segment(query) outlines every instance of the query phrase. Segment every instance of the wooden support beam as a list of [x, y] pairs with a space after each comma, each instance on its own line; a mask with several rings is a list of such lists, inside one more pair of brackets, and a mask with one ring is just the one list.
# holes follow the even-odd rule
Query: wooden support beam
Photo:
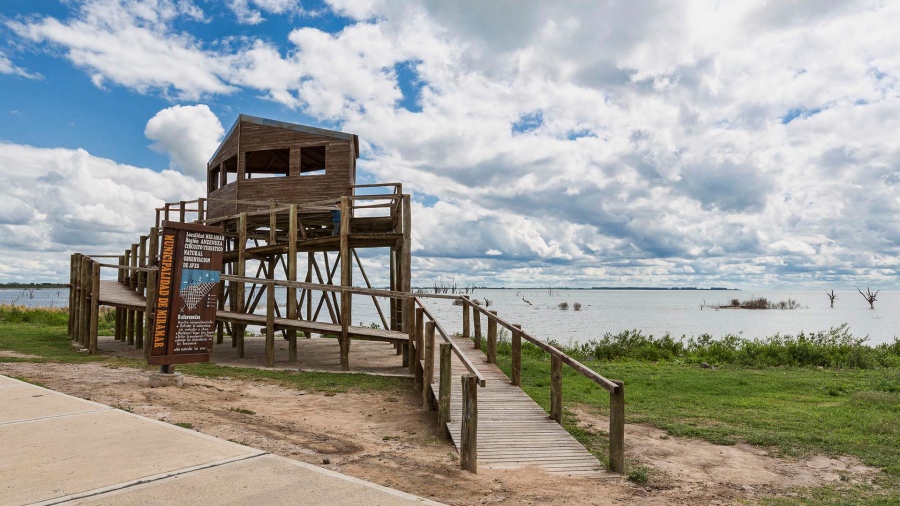
[[512, 332], [511, 343], [511, 385], [521, 386], [521, 368], [522, 346], [522, 342], [521, 325], [516, 324]]
[[473, 317], [474, 329], [473, 346], [476, 350], [481, 348], [482, 333], [481, 332], [481, 313], [473, 308]]
[[274, 337], [275, 331], [274, 326], [275, 310], [275, 287], [274, 283], [269, 283], [266, 287], [267, 300], [266, 315], [266, 331], [265, 354], [265, 362], [267, 367], [274, 367], [275, 360], [274, 353]]
[[155, 307], [157, 291], [157, 271], [148, 271], [147, 291], [145, 317], [145, 324], [146, 332], [144, 338], [144, 347], [143, 345], [145, 359], [149, 358], [154, 333], [155, 311]]
[[74, 334], [74, 295], [76, 290], [75, 265], [77, 257], [77, 253], [73, 253], [70, 257], [70, 271], [68, 315], [69, 315], [67, 323], [67, 336], [71, 339]]
[[411, 297], [406, 299], [406, 305], [405, 314], [409, 316], [405, 321], [406, 326], [404, 330], [408, 336], [408, 342], [405, 347], [405, 353], [403, 359], [403, 365], [409, 369], [410, 374], [414, 374], [415, 362], [415, 357], [414, 353], [415, 347], [415, 299]]
[[[289, 209], [288, 234], [287, 281], [297, 281], [297, 248], [299, 221], [297, 217], [297, 205], [292, 204]], [[298, 317], [297, 289], [290, 286], [287, 290], [287, 318], [295, 321]], [[287, 330], [287, 336], [289, 343], [289, 351], [288, 362], [297, 362], [297, 330]]]
[[[351, 249], [357, 265], [362, 275], [367, 288], [373, 288], [369, 280], [358, 255], [355, 249]], [[389, 327], [376, 296], [373, 295], [372, 298], [374, 304], [381, 321], [384, 329], [389, 329]]]
[[451, 384], [452, 380], [451, 365], [451, 344], [446, 342], [441, 342], [439, 348], [439, 396], [438, 403], [438, 432], [440, 437], [445, 438], [449, 435], [447, 424], [450, 420]]
[[423, 390], [424, 376], [424, 359], [425, 355], [424, 350], [424, 315], [425, 309], [420, 307], [415, 309], [415, 345], [414, 376], [414, 385], [417, 391]]
[[[403, 195], [402, 200], [402, 231], [403, 237], [399, 253], [398, 272], [399, 284], [397, 288], [401, 292], [411, 293], [411, 210], [410, 195]], [[398, 300], [398, 309], [400, 310], [401, 328], [406, 329], [406, 321], [413, 316], [407, 313], [407, 308]]]
[[562, 362], [559, 357], [551, 354], [551, 371], [550, 414], [550, 418], [561, 424], [562, 410]]
[[434, 377], [434, 361], [435, 325], [435, 321], [429, 321], [425, 323], [424, 346], [423, 389], [423, 400], [422, 409], [431, 409], [434, 405], [433, 394], [431, 387]]
[[349, 370], [349, 354], [350, 340], [349, 336], [350, 316], [351, 293], [345, 290], [341, 292], [341, 323], [340, 348], [340, 362], [343, 371]]
[[90, 328], [88, 349], [91, 354], [95, 354], [98, 350], [97, 340], [99, 317], [100, 281], [100, 266], [99, 262], [91, 262], [91, 297]]
[[462, 375], [462, 404], [461, 427], [460, 456], [460, 468], [476, 474], [477, 472], [477, 433], [478, 417], [477, 396], [478, 380], [476, 375]]
[[[352, 276], [349, 241], [351, 217], [350, 202], [348, 196], [342, 196], [341, 201], [340, 246], [341, 278], [341, 287], [352, 287]], [[350, 342], [348, 330], [351, 320], [351, 294], [345, 290], [341, 292], [341, 362], [342, 370], [349, 370], [349, 354]]]
[[[236, 267], [236, 276], [244, 276], [246, 267], [247, 219], [247, 213], [245, 212], [240, 214], [238, 221], [238, 235], [237, 243], [238, 259]], [[245, 325], [239, 324], [234, 326], [236, 334], [237, 358], [244, 358], [244, 343]], [[236, 289], [233, 294], [237, 302], [237, 312], [244, 312], [246, 305], [244, 298], [245, 290], [245, 284], [241, 282], [237, 284]]]
[[[497, 339], [497, 320], [488, 316], [488, 326], [487, 349], [487, 363], [496, 363]], [[491, 314], [496, 316], [497, 311], [489, 311]]]
[[610, 436], [609, 451], [609, 465], [610, 471], [618, 473], [624, 473], [624, 437], [625, 415], [624, 382], [617, 380], [612, 380], [617, 384], [618, 388], [610, 392], [610, 423], [609, 432]]
[[[131, 244], [130, 255], [130, 267], [138, 267], [138, 243]], [[133, 290], [137, 289], [138, 281], [138, 277], [139, 271], [135, 270], [131, 270], [129, 273], [129, 287]]]
[[[464, 301], [462, 305], [463, 314], [462, 315], [462, 336], [466, 338], [471, 338], [470, 323], [470, 316], [471, 312], [468, 303]], [[468, 300], [468, 296], [463, 296], [464, 299]]]

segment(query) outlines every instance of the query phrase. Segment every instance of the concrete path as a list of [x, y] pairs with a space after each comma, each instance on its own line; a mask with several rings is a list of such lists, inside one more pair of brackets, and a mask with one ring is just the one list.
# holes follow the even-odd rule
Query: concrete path
[[314, 505], [323, 504], [392, 506], [437, 503], [351, 477], [169, 424], [49, 390], [0, 375], [0, 448], [4, 457], [0, 460], [0, 505], [47, 504], [137, 505], [142, 504], [203, 505], [288, 505]]

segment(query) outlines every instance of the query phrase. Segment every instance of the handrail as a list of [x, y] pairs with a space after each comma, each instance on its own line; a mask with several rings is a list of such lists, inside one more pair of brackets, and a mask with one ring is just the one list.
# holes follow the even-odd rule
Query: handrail
[[97, 263], [101, 267], [110, 268], [114, 268], [120, 270], [132, 271], [147, 272], [156, 272], [160, 271], [158, 267], [136, 267], [125, 265], [110, 264], [102, 263]]
[[409, 293], [396, 291], [363, 288], [359, 287], [347, 287], [324, 284], [272, 279], [220, 274], [220, 280], [266, 285], [271, 284], [291, 288], [305, 288], [333, 292], [344, 292], [361, 295], [370, 295], [402, 299], [405, 299], [411, 296]]
[[459, 348], [457, 344], [449, 338], [444, 329], [418, 297], [414, 297], [414, 299], [419, 306], [423, 309], [424, 313], [431, 321], [435, 323], [435, 327], [444, 341], [450, 344], [451, 348], [469, 372], [470, 373], [476, 376], [480, 387], [485, 387], [485, 379], [478, 369], [471, 362]]
[[614, 382], [606, 378], [582, 364], [557, 348], [534, 337], [497, 315], [493, 314], [464, 297], [458, 297], [467, 305], [473, 307], [488, 318], [494, 320], [512, 332], [518, 332], [523, 338], [551, 355], [556, 357], [589, 379], [590, 379], [611, 393], [616, 393], [621, 387]]

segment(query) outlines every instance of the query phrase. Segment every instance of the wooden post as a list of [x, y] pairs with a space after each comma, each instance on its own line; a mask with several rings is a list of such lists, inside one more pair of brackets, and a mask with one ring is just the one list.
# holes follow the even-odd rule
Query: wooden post
[[[236, 276], [245, 276], [246, 251], [247, 233], [247, 213], [245, 212], [240, 214], [238, 224], [238, 257], [236, 269]], [[238, 358], [244, 358], [244, 341], [245, 325], [241, 324], [232, 324], [235, 330], [235, 344]], [[244, 298], [245, 286], [245, 282], [238, 282], [236, 289], [232, 293], [236, 299], [237, 307], [237, 311], [242, 314], [245, 310], [245, 303]]]
[[434, 404], [432, 398], [431, 386], [434, 376], [434, 346], [435, 322], [429, 321], [425, 324], [424, 347], [424, 351], [423, 394], [423, 400], [422, 409], [430, 409]]
[[91, 308], [89, 342], [88, 349], [91, 354], [95, 354], [98, 349], [97, 344], [97, 340], [99, 317], [100, 279], [100, 266], [99, 262], [92, 262], [91, 279]]
[[414, 374], [414, 386], [419, 391], [423, 390], [424, 378], [424, 365], [420, 369], [419, 364], [424, 361], [425, 354], [424, 351], [424, 308], [416, 308], [415, 313], [415, 345]]
[[470, 310], [467, 296], [462, 296], [461, 298], [463, 303], [462, 306], [463, 310], [462, 319], [462, 336], [466, 338], [471, 337], [470, 328]]
[[521, 364], [522, 342], [521, 325], [515, 324], [515, 328], [512, 332], [511, 343], [511, 385], [521, 386]]
[[199, 198], [198, 201], [198, 215], [197, 220], [198, 222], [202, 222], [205, 218], [205, 205], [206, 199], [204, 198]]
[[341, 196], [340, 241], [341, 285], [344, 289], [341, 293], [341, 309], [340, 320], [342, 329], [340, 339], [342, 370], [349, 370], [349, 357], [350, 341], [348, 329], [351, 323], [351, 294], [345, 289], [352, 286], [351, 254], [349, 242], [350, 228], [350, 201], [348, 196]]
[[558, 423], [561, 423], [562, 411], [562, 360], [555, 355], [551, 355], [551, 384], [550, 407], [550, 418], [554, 420]]
[[67, 333], [68, 337], [72, 338], [74, 334], [74, 296], [76, 283], [75, 278], [75, 265], [77, 257], [77, 253], [73, 253], [70, 257], [70, 271], [69, 294], [68, 301], [69, 299], [68, 310]]
[[610, 423], [609, 432], [610, 436], [609, 451], [609, 459], [610, 471], [618, 473], [624, 473], [624, 428], [625, 424], [624, 415], [625, 410], [624, 391], [624, 383], [619, 380], [612, 380], [617, 384], [617, 388], [610, 393]]
[[[496, 363], [497, 337], [497, 323], [496, 319], [489, 316], [488, 319], [487, 354], [487, 363]], [[497, 315], [497, 311], [490, 311], [490, 314], [495, 316]]]
[[461, 428], [460, 455], [460, 468], [471, 472], [477, 474], [477, 423], [478, 419], [477, 396], [478, 381], [476, 376], [472, 375], [464, 375], [462, 378], [462, 405]]
[[157, 271], [153, 270], [148, 272], [147, 285], [147, 291], [145, 317], [145, 326], [146, 332], [144, 336], [144, 351], [145, 359], [149, 357], [152, 343], [155, 318], [155, 308], [157, 285]]
[[451, 381], [451, 344], [446, 342], [441, 342], [439, 348], [439, 354], [440, 358], [439, 365], [439, 389], [438, 412], [438, 432], [440, 436], [446, 438], [448, 433], [446, 424], [450, 421]]
[[81, 259], [81, 254], [75, 252], [72, 257], [72, 282], [70, 288], [70, 303], [69, 312], [70, 316], [69, 327], [69, 337], [74, 340], [77, 339], [78, 307], [80, 300], [79, 294], [81, 287], [80, 271]]
[[[130, 267], [138, 267], [138, 243], [131, 244], [130, 255]], [[138, 271], [134, 270], [129, 270], [129, 287], [133, 290], [137, 289], [138, 283]]]
[[408, 336], [408, 341], [404, 348], [403, 365], [407, 367], [410, 373], [413, 374], [415, 365], [415, 356], [414, 352], [415, 344], [415, 301], [414, 297], [410, 296], [405, 300], [404, 329]]
[[77, 341], [84, 347], [85, 342], [85, 330], [87, 298], [89, 288], [88, 283], [89, 276], [88, 269], [90, 260], [86, 255], [80, 255], [79, 278], [79, 291], [78, 298], [76, 330]]
[[126, 343], [133, 346], [135, 339], [135, 329], [136, 311], [128, 309], [130, 310], [126, 310]]
[[275, 286], [274, 281], [270, 280], [267, 284], [266, 288], [267, 298], [266, 321], [266, 340], [265, 344], [266, 362], [266, 367], [274, 367], [275, 360], [274, 353], [274, 335], [275, 295]]
[[186, 201], [180, 201], [179, 204], [179, 218], [180, 222], [185, 223], [186, 221]]
[[474, 328], [473, 347], [476, 349], [480, 349], [482, 336], [481, 329], [481, 317], [480, 319], [481, 312], [477, 308], [473, 308], [473, 318]]
[[[288, 240], [287, 277], [288, 281], [297, 281], [297, 252], [298, 230], [297, 205], [293, 204], [289, 208]], [[294, 287], [287, 287], [287, 318], [291, 320], [298, 320], [297, 289]], [[297, 362], [297, 331], [293, 329], [287, 331], [287, 336], [289, 344], [288, 362]]]
[[[124, 341], [125, 337], [125, 324], [124, 317], [125, 313], [123, 309], [117, 308], [115, 310], [115, 324], [114, 335], [116, 341]], [[119, 268], [117, 271], [117, 282], [120, 284], [124, 282], [126, 273], [123, 269]], [[124, 256], [118, 256], [118, 262], [120, 266], [124, 264]]]
[[349, 349], [350, 345], [349, 332], [351, 313], [351, 294], [345, 287], [341, 292], [341, 308], [340, 321], [341, 325], [340, 348], [340, 362], [343, 371], [349, 370]]

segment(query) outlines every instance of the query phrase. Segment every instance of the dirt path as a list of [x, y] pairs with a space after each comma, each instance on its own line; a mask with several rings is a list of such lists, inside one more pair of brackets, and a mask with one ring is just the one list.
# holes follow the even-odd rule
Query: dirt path
[[[836, 481], [868, 479], [875, 471], [849, 459], [836, 460], [819, 457], [799, 463], [767, 457], [760, 449], [742, 445], [724, 447], [698, 441], [669, 438], [659, 429], [627, 425], [627, 452], [657, 471], [651, 486], [634, 484], [623, 479], [598, 481], [550, 476], [536, 469], [505, 471], [480, 470], [478, 476], [459, 471], [455, 449], [437, 438], [434, 413], [420, 410], [418, 394], [360, 393], [325, 394], [293, 390], [263, 382], [185, 377], [185, 388], [149, 388], [147, 371], [90, 364], [76, 365], [25, 363], [0, 363], [0, 374], [28, 379], [52, 389], [171, 423], [189, 424], [193, 429], [453, 505], [499, 504], [607, 505], [620, 504], [674, 505], [689, 504], [731, 504], [765, 495], [784, 494], [789, 487], [814, 486]], [[577, 413], [584, 423], [604, 428], [606, 421], [586, 413]]]

